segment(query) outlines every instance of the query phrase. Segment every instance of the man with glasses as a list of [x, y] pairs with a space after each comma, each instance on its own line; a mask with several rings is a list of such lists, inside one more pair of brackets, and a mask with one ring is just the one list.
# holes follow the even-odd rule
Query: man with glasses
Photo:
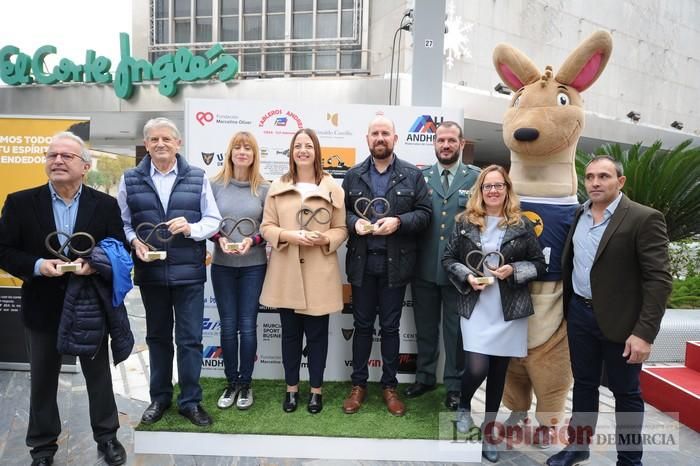
[[414, 306], [414, 315], [417, 337], [417, 366], [415, 382], [405, 389], [405, 395], [410, 398], [420, 396], [436, 387], [436, 375], [439, 352], [439, 326], [442, 316], [442, 329], [445, 357], [443, 380], [446, 390], [445, 407], [455, 411], [459, 404], [461, 381], [461, 371], [458, 362], [462, 354], [459, 318], [457, 311], [458, 292], [448, 279], [441, 262], [446, 243], [453, 228], [455, 216], [465, 208], [471, 189], [481, 170], [471, 165], [465, 165], [460, 161], [465, 142], [460, 124], [446, 120], [437, 128], [434, 141], [434, 148], [437, 161], [434, 165], [425, 168], [423, 172], [432, 202], [432, 215], [430, 227], [424, 231], [418, 242], [418, 261], [411, 288]]
[[[156, 118], [148, 121], [144, 127], [144, 142], [148, 153], [137, 167], [126, 171], [120, 182], [118, 196], [126, 236], [135, 254], [135, 284], [139, 285], [146, 314], [147, 335], [146, 340], [149, 350], [151, 403], [142, 416], [141, 423], [152, 424], [159, 421], [172, 402], [173, 332], [174, 326], [180, 393], [177, 400], [179, 413], [197, 426], [209, 426], [213, 420], [201, 405], [202, 391], [199, 381], [202, 362], [202, 334], [206, 249], [205, 240], [217, 232], [221, 218], [204, 170], [189, 165], [183, 156], [178, 153], [181, 145], [180, 133], [175, 124], [166, 118]], [[148, 234], [158, 223], [167, 223], [167, 231], [156, 230], [149, 242], [153, 246], [166, 251], [166, 258], [153, 260], [148, 257], [149, 247], [136, 235], [139, 225], [151, 223], [150, 229], [139, 230], [139, 234]], [[157, 240], [171, 235], [172, 239], [166, 242]]]
[[[119, 208], [114, 198], [84, 185], [82, 180], [91, 167], [91, 155], [82, 139], [70, 132], [62, 132], [53, 137], [45, 156], [45, 170], [49, 180], [47, 184], [7, 195], [0, 220], [0, 267], [22, 280], [22, 318], [30, 351], [30, 404], [26, 443], [31, 449], [32, 465], [50, 465], [57, 450], [61, 424], [56, 397], [62, 356], [57, 349], [58, 329], [70, 274], [62, 271], [58, 266], [64, 260], [52, 257], [44, 242], [51, 232], [60, 231], [69, 236], [76, 232], [87, 232], [98, 242], [108, 237], [114, 238], [126, 244]], [[119, 465], [126, 462], [126, 451], [117, 438], [119, 424], [117, 408], [113, 393], [107, 347], [107, 334], [94, 357], [80, 357], [80, 366], [84, 375], [88, 394], [93, 436], [108, 465]], [[96, 273], [82, 257], [73, 261], [81, 266], [74, 274], [83, 276]], [[57, 251], [67, 238], [59, 236], [57, 244], [51, 244]], [[75, 242], [74, 248], [83, 249], [89, 246]]]

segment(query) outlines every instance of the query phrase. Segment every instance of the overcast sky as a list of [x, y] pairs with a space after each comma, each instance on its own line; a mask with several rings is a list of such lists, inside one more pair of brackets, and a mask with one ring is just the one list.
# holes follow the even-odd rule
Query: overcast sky
[[[77, 64], [83, 64], [86, 50], [91, 49], [112, 60], [113, 66], [119, 62], [119, 32], [131, 33], [131, 0], [3, 0], [2, 7], [3, 26], [0, 30], [0, 48], [9, 45], [18, 46], [22, 52], [31, 56], [37, 48], [43, 45], [54, 45], [57, 49], [57, 56], [51, 58], [69, 58]], [[54, 65], [58, 62], [49, 61], [47, 56], [47, 62]]]

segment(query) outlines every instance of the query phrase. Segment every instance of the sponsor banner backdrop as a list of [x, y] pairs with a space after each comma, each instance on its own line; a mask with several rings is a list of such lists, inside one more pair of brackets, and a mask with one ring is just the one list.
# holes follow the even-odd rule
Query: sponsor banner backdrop
[[[80, 135], [85, 141], [89, 140], [89, 120], [84, 118], [2, 115], [0, 119], [0, 171], [2, 178], [0, 185], [0, 210], [3, 207], [8, 194], [21, 190], [37, 186], [47, 182], [47, 178], [44, 168], [44, 156], [53, 135], [59, 132], [68, 130]], [[28, 357], [25, 344], [23, 325], [20, 318], [21, 298], [20, 292], [21, 280], [0, 269], [0, 368], [28, 369]], [[63, 364], [75, 364], [75, 358], [71, 358]]]
[[[189, 162], [204, 169], [210, 178], [221, 170], [229, 139], [238, 131], [250, 131], [256, 138], [261, 150], [261, 170], [266, 179], [275, 180], [288, 170], [290, 139], [299, 128], [313, 128], [317, 133], [321, 144], [324, 169], [341, 183], [346, 171], [369, 155], [366, 140], [368, 124], [377, 115], [384, 115], [394, 121], [398, 138], [394, 151], [400, 158], [420, 166], [434, 164], [433, 142], [436, 126], [444, 120], [463, 121], [462, 109], [430, 107], [408, 107], [340, 104], [314, 105], [299, 103], [235, 100], [185, 99], [185, 131], [184, 152]], [[352, 314], [351, 287], [344, 282], [344, 312], [331, 315], [329, 329], [329, 348], [325, 376], [326, 380], [348, 380], [352, 371], [352, 337], [354, 332]], [[260, 308], [257, 325], [258, 347], [254, 378], [283, 379], [281, 356], [281, 331], [278, 314], [273, 310]], [[218, 314], [212, 288], [208, 281], [205, 291], [204, 348], [203, 375], [224, 377], [223, 362], [220, 349]], [[415, 380], [416, 342], [410, 288], [406, 295], [400, 327], [400, 364], [398, 378], [401, 383]], [[379, 326], [376, 322], [373, 348], [369, 363], [370, 380], [377, 381], [381, 378], [382, 365], [379, 341]], [[302, 360], [301, 376], [303, 380], [309, 380], [305, 356]], [[339, 263], [344, 269], [345, 247], [339, 250]], [[442, 365], [441, 361], [438, 365], [441, 379]]]

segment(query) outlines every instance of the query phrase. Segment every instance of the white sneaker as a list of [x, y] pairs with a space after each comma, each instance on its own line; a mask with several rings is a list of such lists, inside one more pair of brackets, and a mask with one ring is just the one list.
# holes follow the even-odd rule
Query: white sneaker
[[222, 394], [219, 399], [217, 403], [218, 408], [225, 409], [231, 407], [234, 403], [239, 392], [239, 388], [236, 384], [232, 384], [227, 386]]
[[244, 385], [240, 387], [237, 401], [235, 406], [240, 410], [247, 410], [253, 405], [254, 401], [253, 392], [249, 385]]

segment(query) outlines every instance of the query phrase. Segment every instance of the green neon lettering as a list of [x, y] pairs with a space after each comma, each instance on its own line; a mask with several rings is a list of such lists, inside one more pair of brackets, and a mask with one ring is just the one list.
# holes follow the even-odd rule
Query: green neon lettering
[[31, 57], [21, 52], [17, 47], [10, 45], [0, 48], [0, 79], [10, 85], [20, 85], [35, 82], [50, 85], [59, 82], [80, 82], [106, 84], [113, 83], [115, 95], [125, 101], [133, 95], [134, 83], [155, 79], [159, 81], [158, 89], [161, 94], [167, 97], [173, 97], [177, 92], [177, 86], [180, 81], [190, 82], [205, 79], [212, 79], [216, 74], [221, 82], [235, 78], [239, 68], [238, 61], [232, 56], [225, 54], [221, 44], [215, 44], [202, 55], [196, 55], [186, 48], [179, 48], [175, 53], [163, 55], [152, 64], [147, 60], [132, 57], [129, 34], [120, 33], [120, 59], [113, 76], [110, 70], [112, 63], [110, 59], [99, 55], [93, 50], [86, 50], [84, 64], [77, 64], [66, 58], [60, 59], [58, 65], [50, 72], [45, 71], [47, 55], [56, 54], [56, 48], [50, 44], [39, 47]]

